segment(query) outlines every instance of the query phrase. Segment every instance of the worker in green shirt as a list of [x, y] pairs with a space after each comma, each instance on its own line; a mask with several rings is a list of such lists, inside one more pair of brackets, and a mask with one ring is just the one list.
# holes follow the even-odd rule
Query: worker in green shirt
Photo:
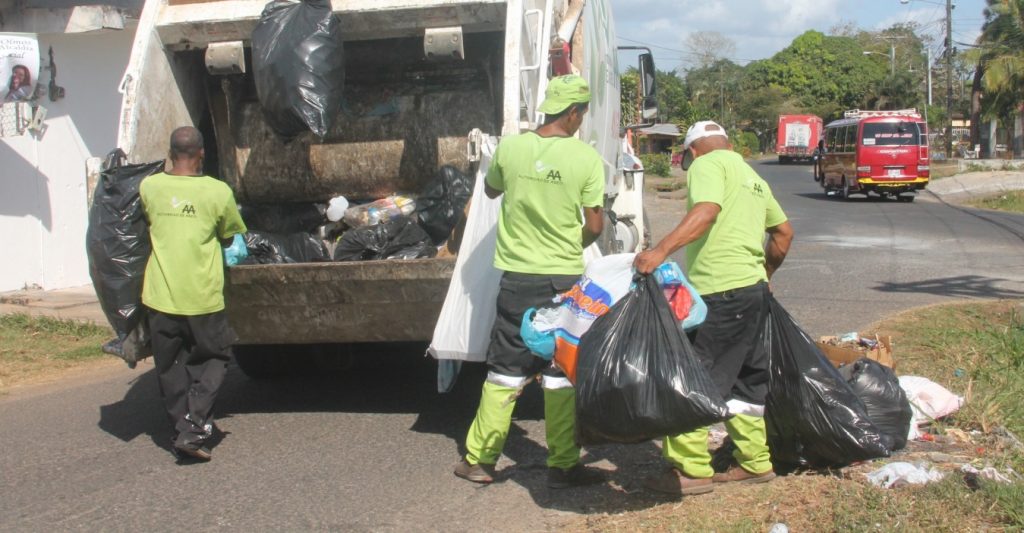
[[602, 159], [594, 149], [575, 137], [590, 102], [590, 87], [580, 76], [568, 75], [552, 79], [546, 90], [545, 99], [538, 109], [546, 115], [543, 125], [534, 131], [504, 138], [497, 148], [485, 179], [487, 196], [501, 199], [494, 266], [503, 271], [497, 303], [497, 313], [487, 354], [488, 372], [477, 413], [466, 438], [467, 455], [455, 466], [455, 475], [476, 483], [493, 483], [496, 465], [508, 435], [517, 389], [529, 378], [543, 372], [548, 475], [547, 486], [557, 489], [603, 481], [600, 472], [579, 464], [580, 451], [575, 442], [575, 391], [567, 378], [549, 362], [530, 353], [519, 334], [524, 313], [530, 308], [549, 305], [554, 296], [570, 289], [584, 271], [583, 249], [593, 243], [602, 231], [605, 175]]
[[224, 311], [224, 263], [221, 247], [229, 245], [233, 237], [246, 231], [231, 190], [224, 182], [202, 174], [204, 153], [202, 133], [192, 127], [180, 127], [172, 133], [170, 141], [171, 170], [144, 178], [140, 186], [140, 196], [150, 227], [152, 250], [145, 270], [142, 300], [149, 310], [149, 321], [153, 352], [161, 395], [175, 432], [173, 447], [175, 454], [206, 461], [212, 457], [206, 443], [213, 433], [212, 412], [219, 388], [223, 382], [235, 337]]
[[733, 454], [738, 464], [724, 473], [714, 474], [708, 449], [708, 428], [702, 428], [682, 435], [665, 437], [662, 451], [672, 468], [646, 482], [652, 490], [677, 495], [699, 494], [712, 491], [716, 482], [764, 482], [774, 479], [763, 418], [768, 379], [767, 357], [760, 340], [767, 315], [769, 291], [768, 281], [783, 262], [793, 237], [793, 229], [765, 181], [732, 148], [724, 128], [709, 120], [691, 125], [684, 140], [684, 169], [688, 167], [688, 211], [679, 225], [653, 249], [638, 254], [634, 264], [638, 273], [651, 273], [671, 254], [685, 245], [688, 276], [708, 307], [707, 318], [692, 338], [696, 350], [733, 415], [724, 424], [737, 450]]

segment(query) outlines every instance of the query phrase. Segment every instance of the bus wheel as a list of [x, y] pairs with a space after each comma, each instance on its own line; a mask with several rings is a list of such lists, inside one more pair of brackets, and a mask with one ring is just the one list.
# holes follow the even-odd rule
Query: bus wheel
[[851, 191], [849, 181], [844, 177], [842, 180], [842, 198], [845, 200], [851, 200]]

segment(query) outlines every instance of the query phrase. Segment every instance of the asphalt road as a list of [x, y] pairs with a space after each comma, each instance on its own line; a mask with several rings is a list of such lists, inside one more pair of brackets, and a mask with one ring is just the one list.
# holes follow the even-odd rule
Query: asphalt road
[[[610, 471], [610, 484], [566, 491], [546, 490], [541, 397], [534, 386], [521, 400], [501, 464], [501, 481], [485, 488], [457, 479], [450, 473], [475, 408], [483, 375], [479, 367], [467, 369], [454, 393], [437, 395], [433, 364], [409, 348], [363, 354], [355, 368], [339, 376], [320, 375], [269, 381], [250, 380], [233, 367], [220, 397], [218, 426], [226, 433], [209, 464], [177, 464], [167, 449], [171, 432], [161, 410], [151, 364], [132, 370], [118, 367], [78, 381], [0, 397], [0, 529], [7, 531], [91, 530], [178, 530], [501, 531], [550, 529], [587, 514], [645, 508], [663, 501], [638, 488], [643, 477], [661, 466], [654, 444], [594, 447], [584, 460]], [[926, 195], [911, 204], [875, 200], [846, 202], [823, 196], [806, 166], [780, 166], [772, 162], [757, 164], [795, 225], [797, 236], [791, 255], [773, 283], [777, 296], [812, 334], [849, 331], [908, 307], [949, 300], [1024, 296], [1024, 217], [954, 208]], [[680, 218], [682, 201], [652, 197], [649, 203], [655, 237], [665, 234]]]

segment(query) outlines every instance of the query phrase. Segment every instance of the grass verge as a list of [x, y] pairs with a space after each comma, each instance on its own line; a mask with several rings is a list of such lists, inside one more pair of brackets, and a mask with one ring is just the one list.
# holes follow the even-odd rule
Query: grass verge
[[1020, 213], [1024, 213], [1024, 191], [1012, 191], [1008, 192], [972, 200], [969, 204], [975, 207], [1000, 210]]
[[35, 317], [24, 314], [0, 315], [0, 393], [4, 393], [12, 386], [27, 382], [104, 357], [100, 345], [111, 337], [109, 329], [88, 323], [44, 317]]
[[[925, 376], [968, 398], [965, 408], [936, 428], [941, 442], [915, 442], [891, 459], [853, 466], [827, 474], [785, 475], [766, 485], [720, 486], [712, 494], [663, 503], [655, 502], [638, 511], [589, 516], [569, 525], [569, 531], [767, 531], [776, 523], [784, 523], [793, 531], [1024, 531], [1024, 481], [1006, 485], [966, 479], [955, 462], [944, 463], [940, 456], [957, 455], [979, 468], [988, 465], [1024, 472], [1024, 456], [1009, 438], [998, 436], [1004, 429], [1021, 436], [1024, 430], [1024, 337], [1024, 301], [995, 301], [980, 303], [942, 305], [911, 310], [879, 323], [873, 330], [894, 336], [897, 373]], [[883, 490], [870, 485], [863, 475], [890, 461], [930, 462], [947, 474], [941, 482]], [[970, 442], [956, 442], [955, 435], [966, 435]]]

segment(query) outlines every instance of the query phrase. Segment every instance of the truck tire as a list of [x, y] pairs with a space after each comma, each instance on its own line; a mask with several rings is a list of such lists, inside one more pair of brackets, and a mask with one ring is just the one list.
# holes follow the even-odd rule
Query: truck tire
[[909, 203], [914, 201], [916, 197], [916, 195], [910, 194], [904, 194], [900, 195], [897, 195], [896, 199], [901, 202], [905, 202]]
[[841, 196], [843, 200], [847, 201], [851, 201], [851, 189], [848, 181], [844, 176], [842, 179], [842, 185]]
[[235, 360], [240, 370], [247, 376], [254, 379], [267, 379], [283, 377], [290, 374], [289, 369], [288, 358], [280, 352], [291, 347], [286, 346], [270, 345], [235, 345], [233, 349]]

